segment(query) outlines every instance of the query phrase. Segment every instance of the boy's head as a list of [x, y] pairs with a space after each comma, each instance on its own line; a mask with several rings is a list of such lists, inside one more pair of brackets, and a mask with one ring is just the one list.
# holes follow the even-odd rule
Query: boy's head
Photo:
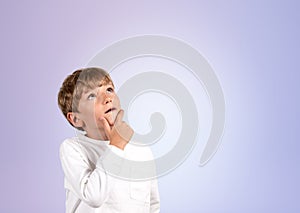
[[111, 126], [113, 125], [117, 114], [120, 109], [120, 102], [118, 97], [114, 90], [114, 85], [108, 73], [102, 69], [94, 67], [76, 70], [65, 79], [58, 94], [58, 104], [62, 112], [72, 126], [80, 130], [86, 131], [88, 136], [95, 138], [103, 138], [103, 127], [100, 118], [105, 118]]

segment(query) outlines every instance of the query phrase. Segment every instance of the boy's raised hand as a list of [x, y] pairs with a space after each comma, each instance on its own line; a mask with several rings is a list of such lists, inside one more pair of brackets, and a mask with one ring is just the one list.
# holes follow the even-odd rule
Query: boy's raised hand
[[125, 122], [123, 121], [124, 111], [125, 110], [120, 110], [117, 115], [113, 126], [111, 127], [108, 122], [105, 118], [102, 118], [101, 121], [103, 122], [104, 130], [107, 136], [110, 141], [110, 145], [113, 145], [123, 150], [131, 138], [134, 132], [130, 126]]

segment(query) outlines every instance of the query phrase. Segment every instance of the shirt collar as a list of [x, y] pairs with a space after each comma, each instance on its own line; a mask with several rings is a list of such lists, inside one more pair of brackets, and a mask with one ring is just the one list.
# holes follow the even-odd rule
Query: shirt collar
[[109, 145], [109, 141], [99, 140], [94, 139], [90, 138], [85, 135], [87, 133], [83, 132], [76, 131], [76, 134], [79, 139], [85, 142], [89, 142], [94, 144], [98, 144], [98, 145], [102, 143], [106, 143], [104, 144]]

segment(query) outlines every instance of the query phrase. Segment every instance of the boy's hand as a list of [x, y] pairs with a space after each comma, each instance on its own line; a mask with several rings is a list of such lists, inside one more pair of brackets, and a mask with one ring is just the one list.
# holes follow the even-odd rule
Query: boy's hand
[[121, 119], [123, 119], [124, 111], [125, 110], [120, 110], [117, 115], [113, 126], [111, 127], [108, 122], [105, 118], [100, 119], [103, 123], [104, 129], [107, 136], [110, 141], [110, 145], [113, 145], [123, 150], [131, 138], [134, 132], [130, 126]]

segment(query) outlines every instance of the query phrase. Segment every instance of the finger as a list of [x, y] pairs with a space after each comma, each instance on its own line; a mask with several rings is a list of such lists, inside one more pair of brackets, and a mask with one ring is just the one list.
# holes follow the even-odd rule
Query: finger
[[110, 134], [111, 130], [110, 126], [107, 120], [103, 117], [103, 118], [100, 119], [103, 125], [104, 130], [107, 137], [110, 138]]
[[115, 122], [116, 124], [120, 124], [122, 122], [124, 114], [124, 110], [121, 109], [118, 113], [116, 117]]

